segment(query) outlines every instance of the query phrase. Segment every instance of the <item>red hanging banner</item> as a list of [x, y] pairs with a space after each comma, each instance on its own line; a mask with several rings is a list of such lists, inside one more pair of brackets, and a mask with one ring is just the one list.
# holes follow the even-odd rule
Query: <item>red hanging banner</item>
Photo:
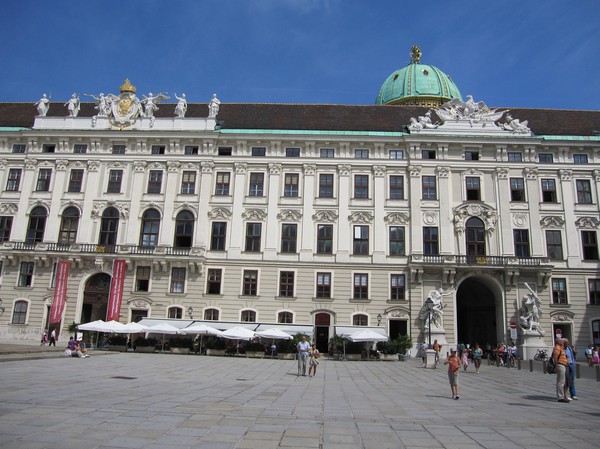
[[106, 321], [110, 321], [112, 320], [119, 321], [120, 312], [123, 295], [123, 290], [126, 266], [126, 260], [115, 260], [113, 263], [113, 273], [109, 297]]
[[70, 262], [66, 261], [58, 261], [55, 274], [55, 280], [54, 295], [51, 309], [49, 323], [53, 324], [61, 322], [63, 312], [66, 304], [66, 298], [68, 278], [69, 276]]

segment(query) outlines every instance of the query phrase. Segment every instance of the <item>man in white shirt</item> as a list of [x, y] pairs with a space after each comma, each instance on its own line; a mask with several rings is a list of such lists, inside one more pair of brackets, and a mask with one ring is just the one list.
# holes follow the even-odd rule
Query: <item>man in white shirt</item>
[[306, 376], [306, 372], [308, 356], [310, 351], [310, 344], [306, 340], [306, 336], [302, 336], [301, 341], [297, 344], [298, 358], [298, 376], [303, 375], [301, 376]]

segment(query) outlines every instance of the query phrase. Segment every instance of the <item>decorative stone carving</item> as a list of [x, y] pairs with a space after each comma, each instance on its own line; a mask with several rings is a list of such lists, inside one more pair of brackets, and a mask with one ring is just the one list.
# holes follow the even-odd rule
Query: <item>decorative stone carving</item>
[[59, 171], [66, 171], [69, 166], [69, 161], [67, 160], [57, 160], [56, 163], [56, 170]]
[[87, 166], [88, 171], [91, 172], [98, 172], [100, 168], [101, 164], [100, 161], [88, 161]]
[[496, 172], [498, 177], [498, 179], [507, 179], [509, 174], [509, 170], [505, 168], [496, 168]]
[[210, 161], [205, 161], [201, 163], [201, 167], [202, 173], [212, 173], [214, 169], [215, 166], [214, 162]]
[[247, 169], [247, 165], [246, 163], [236, 162], [234, 165], [235, 173], [242, 174], [246, 173]]
[[282, 164], [276, 164], [278, 163], [274, 164], [269, 164], [269, 174], [273, 175], [277, 175], [281, 173], [282, 168]]
[[68, 111], [68, 115], [71, 117], [77, 117], [78, 114], [80, 110], [80, 100], [76, 93], [73, 93], [71, 98], [63, 105], [67, 107]]
[[175, 108], [175, 117], [182, 118], [184, 118], [188, 107], [185, 93], [183, 93], [181, 97], [178, 97], [176, 93], [173, 93], [174, 97], [178, 100], [178, 102]]
[[40, 100], [33, 104], [37, 107], [38, 115], [39, 116], [44, 117], [46, 116], [49, 109], [50, 103], [50, 98], [48, 98], [45, 92]]
[[393, 213], [388, 213], [384, 218], [384, 222], [391, 225], [404, 224], [408, 224], [410, 219], [408, 213], [402, 212], [391, 212]]
[[555, 311], [550, 313], [552, 323], [553, 322], [572, 322], [574, 317], [574, 315], [572, 312], [561, 310], [557, 311]]
[[287, 210], [282, 210], [277, 216], [278, 221], [294, 222], [298, 222], [301, 220], [302, 216], [302, 212], [297, 210], [289, 209], [285, 209]]
[[208, 212], [208, 218], [211, 219], [225, 219], [227, 220], [231, 218], [232, 214], [232, 213], [228, 208], [222, 207], [217, 207]]
[[349, 176], [351, 173], [351, 169], [352, 169], [351, 165], [338, 165], [338, 172], [340, 176]]
[[374, 219], [374, 215], [370, 212], [364, 211], [356, 211], [358, 212], [354, 212], [348, 216], [348, 221], [351, 223], [360, 223], [365, 224], [372, 223]]
[[541, 300], [526, 282], [525, 285], [529, 291], [522, 299], [522, 313], [519, 319], [520, 325], [523, 330], [531, 333], [537, 331], [543, 337], [543, 332], [540, 325], [540, 320], [542, 313]]
[[453, 220], [455, 228], [455, 232], [460, 235], [465, 232], [465, 224], [468, 218], [473, 217], [478, 217], [484, 222], [486, 233], [492, 233], [495, 229], [497, 221], [497, 213], [493, 208], [485, 204], [470, 204], [463, 204], [457, 207], [453, 210], [454, 216]]
[[540, 220], [540, 226], [543, 228], [561, 228], [561, 230], [564, 226], [565, 222], [564, 218], [557, 216], [548, 216], [546, 217], [542, 217]]
[[181, 167], [181, 163], [176, 161], [170, 161], [168, 162], [167, 163], [167, 169], [169, 173], [174, 173], [178, 172]]
[[216, 118], [218, 114], [220, 106], [220, 100], [218, 100], [217, 95], [216, 93], [213, 93], [212, 97], [208, 105], [209, 113], [208, 117], [211, 118]]
[[387, 171], [387, 167], [386, 167], [382, 165], [374, 165], [372, 169], [375, 177], [382, 177], [386, 175]]
[[242, 218], [245, 220], [253, 220], [262, 221], [266, 220], [267, 216], [267, 212], [263, 210], [259, 209], [250, 209], [242, 213]]
[[516, 213], [512, 214], [512, 220], [514, 225], [519, 228], [527, 227], [528, 225], [528, 218], [527, 214], [521, 213]]
[[36, 169], [38, 165], [38, 161], [33, 159], [27, 159], [24, 161], [25, 165], [25, 169], [28, 170], [34, 170]]
[[600, 220], [594, 217], [581, 217], [575, 221], [575, 224], [578, 229], [596, 229], [598, 228], [600, 224]]
[[562, 181], [570, 181], [572, 178], [572, 170], [570, 170], [560, 169], [558, 172], [560, 177]]
[[333, 210], [318, 210], [320, 211], [316, 211], [312, 218], [314, 222], [327, 223], [329, 223], [336, 222], [338, 217], [337, 213]]
[[527, 179], [532, 180], [536, 180], [538, 177], [538, 169], [536, 168], [531, 168], [527, 167], [523, 170]]
[[18, 206], [17, 204], [7, 203], [0, 203], [0, 214], [5, 215], [16, 215], [18, 211]]
[[168, 100], [170, 98], [163, 93], [159, 93], [155, 97], [152, 92], [149, 92], [148, 96], [142, 95], [141, 103], [143, 106], [143, 116], [149, 118], [154, 118], [154, 113], [159, 109], [157, 105], [164, 100]]
[[134, 171], [140, 173], [146, 172], [145, 171], [148, 165], [146, 161], [134, 161]]
[[417, 120], [413, 117], [410, 119], [411, 123], [409, 126], [409, 131], [419, 131], [423, 129], [434, 129], [438, 127], [438, 125], [433, 123], [431, 117], [431, 109], [423, 116], [419, 116]]
[[443, 297], [453, 294], [453, 290], [445, 291], [442, 289], [437, 290], [431, 290], [428, 294], [427, 298], [433, 300], [433, 303], [430, 312], [424, 303], [419, 312], [419, 319], [422, 320], [423, 329], [426, 333], [430, 328], [430, 324], [432, 329], [443, 329], [443, 311], [444, 307], [443, 301]]
[[316, 172], [316, 165], [314, 164], [303, 164], [303, 168], [305, 176], [306, 175], [314, 175]]
[[505, 118], [506, 122], [501, 124], [502, 128], [508, 131], [518, 134], [529, 134], [532, 132], [528, 126], [528, 120], [521, 122], [517, 119], [513, 119], [511, 115], [507, 113]]
[[439, 178], [448, 178], [450, 174], [450, 169], [447, 167], [436, 167], [436, 174], [437, 174]]
[[436, 212], [430, 211], [425, 211], [422, 216], [422, 220], [426, 225], [431, 226], [436, 225], [438, 222], [438, 215]]

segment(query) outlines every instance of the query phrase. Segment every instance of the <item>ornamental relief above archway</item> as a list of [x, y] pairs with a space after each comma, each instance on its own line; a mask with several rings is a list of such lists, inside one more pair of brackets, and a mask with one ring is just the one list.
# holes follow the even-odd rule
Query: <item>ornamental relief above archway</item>
[[463, 204], [454, 208], [453, 213], [454, 216], [453, 221], [456, 234], [462, 235], [465, 231], [465, 225], [467, 220], [472, 217], [478, 217], [483, 221], [486, 234], [494, 233], [498, 219], [496, 210], [485, 204]]

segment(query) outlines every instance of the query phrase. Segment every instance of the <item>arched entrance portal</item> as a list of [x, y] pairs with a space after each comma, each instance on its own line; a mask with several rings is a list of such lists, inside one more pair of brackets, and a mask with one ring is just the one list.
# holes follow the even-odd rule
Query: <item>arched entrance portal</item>
[[82, 310], [81, 323], [85, 323], [97, 320], [105, 320], [106, 318], [109, 293], [111, 280], [111, 276], [105, 273], [99, 273], [92, 276], [85, 284]]
[[462, 282], [457, 291], [456, 301], [457, 311], [457, 341], [467, 343], [473, 345], [477, 343], [484, 348], [487, 343], [494, 345], [497, 343], [498, 333], [498, 323], [502, 323], [501, 307], [497, 307], [497, 298], [489, 282], [484, 278], [472, 277]]

